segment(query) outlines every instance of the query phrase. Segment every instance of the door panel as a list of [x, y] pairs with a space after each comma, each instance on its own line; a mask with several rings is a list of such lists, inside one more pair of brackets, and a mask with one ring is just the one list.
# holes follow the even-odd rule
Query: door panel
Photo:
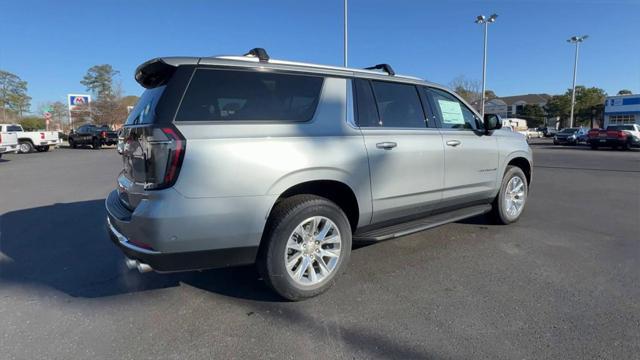
[[493, 196], [497, 186], [499, 157], [497, 139], [496, 137], [485, 134], [479, 116], [469, 108], [453, 94], [439, 89], [427, 88], [426, 91], [429, 95], [429, 100], [436, 115], [442, 136], [444, 151], [444, 173], [443, 206], [452, 206], [487, 199]]
[[[406, 130], [390, 129], [370, 129], [362, 128], [369, 160], [373, 205], [373, 223], [380, 222], [431, 210], [436, 207], [442, 197], [444, 163], [443, 158], [443, 145], [441, 136], [437, 129]], [[395, 147], [385, 149], [384, 143], [396, 143]]]

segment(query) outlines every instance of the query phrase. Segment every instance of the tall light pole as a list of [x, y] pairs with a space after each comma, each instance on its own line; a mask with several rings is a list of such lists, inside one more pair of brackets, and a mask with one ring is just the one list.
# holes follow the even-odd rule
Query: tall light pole
[[574, 123], [574, 117], [575, 95], [576, 80], [577, 74], [577, 70], [579, 50], [579, 44], [588, 38], [588, 35], [584, 35], [582, 36], [574, 36], [567, 40], [567, 42], [575, 44], [575, 57], [573, 75], [572, 91], [572, 95], [570, 115], [570, 122], [569, 127], [572, 128]]
[[498, 15], [493, 13], [488, 19], [483, 14], [476, 17], [475, 23], [479, 24], [484, 25], [484, 35], [483, 58], [482, 85], [481, 102], [481, 115], [484, 119], [485, 107], [485, 98], [486, 76], [487, 47], [488, 25], [491, 23], [495, 22]]
[[347, 67], [348, 61], [347, 53], [348, 45], [348, 0], [344, 0], [344, 27], [343, 31], [344, 41], [344, 50], [343, 48], [344, 56], [344, 67]]

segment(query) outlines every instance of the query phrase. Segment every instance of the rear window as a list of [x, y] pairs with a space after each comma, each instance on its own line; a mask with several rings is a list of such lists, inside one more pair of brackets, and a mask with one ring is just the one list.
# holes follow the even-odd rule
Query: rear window
[[615, 130], [617, 131], [622, 130], [626, 130], [633, 131], [634, 129], [633, 125], [618, 125], [616, 126], [610, 126], [606, 129], [609, 130]]
[[148, 124], [153, 122], [155, 115], [155, 108], [166, 86], [158, 86], [158, 87], [146, 90], [142, 95], [133, 109], [129, 114], [125, 124], [126, 125]]
[[279, 121], [298, 122], [310, 120], [313, 116], [319, 101], [323, 78], [317, 76], [297, 75], [250, 71], [203, 69], [198, 69], [194, 75], [182, 101], [177, 117], [177, 121]]

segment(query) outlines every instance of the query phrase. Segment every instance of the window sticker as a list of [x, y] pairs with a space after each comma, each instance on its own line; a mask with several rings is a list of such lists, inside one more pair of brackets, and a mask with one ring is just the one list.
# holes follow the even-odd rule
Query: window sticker
[[443, 123], [448, 124], [464, 124], [465, 122], [460, 103], [456, 101], [452, 101], [440, 99], [438, 99], [438, 103], [442, 114], [443, 119]]

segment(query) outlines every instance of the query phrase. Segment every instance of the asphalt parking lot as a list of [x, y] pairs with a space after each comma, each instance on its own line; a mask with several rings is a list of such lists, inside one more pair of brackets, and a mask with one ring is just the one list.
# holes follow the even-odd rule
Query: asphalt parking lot
[[252, 267], [173, 274], [140, 274], [125, 269], [120, 252], [110, 243], [104, 229], [103, 199], [114, 186], [121, 163], [115, 150], [59, 149], [46, 153], [3, 156], [0, 165], [0, 359], [167, 358], [171, 359], [236, 358], [314, 359], [318, 358], [551, 359], [640, 359], [640, 151], [591, 151], [584, 147], [561, 147], [534, 144], [535, 167], [529, 201], [521, 221], [511, 226], [491, 226], [483, 216], [394, 240], [355, 249], [346, 275], [325, 295], [299, 303], [282, 302], [267, 289]]

